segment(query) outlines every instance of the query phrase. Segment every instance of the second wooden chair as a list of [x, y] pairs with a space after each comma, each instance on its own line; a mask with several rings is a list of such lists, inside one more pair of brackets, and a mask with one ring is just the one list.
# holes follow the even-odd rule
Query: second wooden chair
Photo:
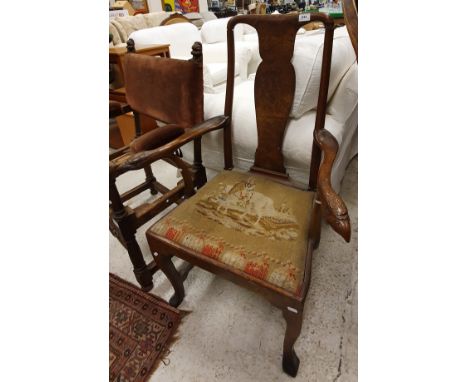
[[[133, 265], [135, 277], [145, 292], [153, 288], [153, 274], [161, 269], [171, 281], [177, 290], [178, 285], [174, 283], [174, 267], [170, 264], [153, 262], [147, 265], [135, 236], [137, 229], [173, 203], [179, 203], [195, 193], [195, 188], [201, 187], [207, 180], [201, 157], [200, 140], [202, 135], [213, 130], [220, 129], [226, 125], [227, 117], [217, 117], [203, 122], [203, 68], [201, 44], [195, 43], [192, 50], [193, 59], [189, 61], [155, 57], [128, 53], [125, 58], [126, 97], [128, 105], [124, 111], [132, 110], [135, 118], [137, 138], [129, 145], [110, 155], [109, 171], [110, 230], [127, 250]], [[169, 189], [156, 180], [150, 165], [157, 160], [163, 160], [180, 169], [183, 180], [179, 182], [175, 188]], [[141, 184], [124, 193], [119, 192], [116, 181], [119, 176], [130, 171], [145, 170], [146, 180]], [[193, 165], [187, 163], [175, 152], [183, 145], [194, 141], [195, 158]], [[149, 132], [142, 135], [139, 123], [141, 114], [165, 124]], [[137, 195], [148, 189], [159, 197], [132, 208], [128, 202]], [[119, 113], [119, 104], [112, 103], [110, 113]]]

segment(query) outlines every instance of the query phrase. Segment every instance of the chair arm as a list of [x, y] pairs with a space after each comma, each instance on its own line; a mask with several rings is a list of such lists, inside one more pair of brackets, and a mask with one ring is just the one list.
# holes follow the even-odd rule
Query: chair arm
[[331, 133], [324, 129], [314, 131], [314, 139], [324, 153], [322, 162], [319, 169], [317, 189], [318, 197], [322, 205], [322, 212], [325, 219], [332, 228], [349, 243], [351, 234], [350, 227], [350, 220], [346, 205], [342, 199], [333, 189], [331, 183], [331, 170], [339, 147], [338, 143]]
[[224, 128], [229, 117], [225, 116], [216, 116], [197, 125], [191, 128], [186, 129], [184, 133], [170, 142], [153, 150], [149, 150], [136, 153], [131, 152], [126, 154], [124, 160], [115, 160], [109, 162], [109, 169], [110, 175], [116, 177], [128, 171], [141, 169], [157, 160], [168, 156], [182, 146], [198, 137], [217, 129]]
[[118, 149], [117, 149], [110, 154], [109, 156], [109, 160], [112, 160], [117, 158], [121, 156], [130, 150], [129, 145], [126, 145], [122, 147]]

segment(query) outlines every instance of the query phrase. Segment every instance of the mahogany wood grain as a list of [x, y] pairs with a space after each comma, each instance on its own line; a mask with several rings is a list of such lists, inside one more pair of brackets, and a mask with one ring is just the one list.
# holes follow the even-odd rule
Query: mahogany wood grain
[[345, 23], [357, 58], [358, 58], [358, 0], [343, 0], [342, 2], [344, 14]]
[[[328, 23], [324, 23], [325, 31], [323, 54], [322, 63], [320, 83], [319, 94], [317, 105], [315, 125], [315, 131], [324, 129], [325, 124], [327, 103], [328, 96], [329, 80], [331, 68], [332, 51], [334, 28], [333, 24]], [[314, 140], [312, 147], [309, 181], [309, 189], [316, 192], [318, 175], [321, 157], [320, 147], [319, 147]]]
[[190, 20], [186, 17], [181, 14], [177, 13], [174, 13], [167, 18], [163, 20], [160, 24], [160, 26], [170, 25], [178, 23], [190, 23]]
[[[294, 43], [298, 29], [309, 22], [323, 22], [326, 31], [325, 35], [320, 87], [317, 108], [315, 129], [320, 129], [324, 127], [325, 120], [333, 38], [334, 22], [327, 14], [311, 14], [310, 20], [299, 22], [297, 14], [281, 15], [245, 15], [234, 17], [228, 22], [227, 31], [228, 53], [228, 66], [227, 85], [225, 105], [225, 115], [231, 118], [232, 114], [235, 52], [234, 45], [234, 26], [240, 23], [248, 24], [256, 29], [259, 37], [259, 50], [262, 61], [259, 66], [255, 78], [255, 103], [258, 141], [254, 164], [251, 170], [272, 175], [287, 177], [282, 150], [284, 134], [294, 96], [295, 86], [295, 73], [291, 61], [294, 50]], [[311, 189], [316, 189], [315, 184], [320, 163], [320, 156], [319, 147], [313, 149], [310, 179]], [[225, 131], [224, 147], [225, 151], [225, 167], [232, 166], [232, 142], [230, 126]], [[281, 23], [281, 33], [277, 33], [279, 23]]]
[[349, 243], [351, 234], [350, 227], [350, 219], [348, 215], [347, 207], [342, 199], [332, 188], [330, 176], [333, 164], [339, 147], [338, 143], [331, 133], [324, 129], [322, 130], [315, 130], [314, 135], [314, 140], [323, 151], [324, 155], [323, 162], [320, 168], [318, 178], [318, 188], [317, 192], [319, 200], [322, 204], [322, 210], [324, 217], [333, 229], [338, 233]]

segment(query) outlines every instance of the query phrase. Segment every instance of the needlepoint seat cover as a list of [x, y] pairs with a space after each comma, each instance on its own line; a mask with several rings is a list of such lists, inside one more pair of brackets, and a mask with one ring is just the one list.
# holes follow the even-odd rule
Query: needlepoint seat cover
[[259, 176], [231, 171], [223, 171], [203, 187], [198, 192], [160, 220], [149, 229], [147, 235], [164, 238], [189, 249], [203, 256], [207, 256], [228, 266], [283, 289], [295, 295], [300, 295], [308, 246], [309, 228], [313, 197], [313, 192], [296, 190]]

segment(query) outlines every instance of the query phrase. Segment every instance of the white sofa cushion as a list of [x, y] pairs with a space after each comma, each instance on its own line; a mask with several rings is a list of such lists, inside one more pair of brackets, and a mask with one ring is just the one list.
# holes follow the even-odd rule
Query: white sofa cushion
[[121, 27], [121, 31], [124, 35], [120, 37], [124, 43], [127, 41], [132, 32], [147, 28], [147, 25], [143, 14], [139, 14], [135, 16], [131, 16], [119, 17], [113, 19], [114, 23], [117, 23]]
[[[115, 19], [110, 20], [110, 23], [117, 32], [118, 36], [119, 36], [120, 43], [126, 43], [128, 37], [122, 25], [115, 20], [118, 18], [113, 18]], [[115, 44], [116, 46], [119, 42], [116, 42]]]
[[[233, 155], [236, 168], [248, 170], [252, 165], [258, 140], [257, 135], [254, 98], [254, 81], [245, 81], [234, 87], [234, 97], [232, 115], [232, 133]], [[289, 118], [284, 138], [282, 149], [285, 161], [285, 166], [292, 179], [300, 183], [307, 184], [308, 180], [316, 113], [315, 111], [309, 111], [298, 119]], [[344, 123], [337, 121], [333, 116], [326, 114], [325, 127], [337, 140], [340, 146], [332, 172], [332, 185], [338, 191], [348, 162], [357, 152], [357, 106]], [[222, 131], [217, 131], [210, 134], [205, 135], [202, 142], [203, 158], [204, 165], [208, 168], [217, 170], [222, 169], [223, 157], [223, 136]], [[204, 102], [205, 120], [223, 113], [224, 108], [225, 96], [224, 92], [216, 94], [205, 94]], [[182, 149], [184, 155], [189, 161], [193, 159], [193, 145], [186, 144]], [[343, 80], [339, 86], [343, 86]]]
[[[205, 42], [203, 45], [203, 57], [204, 63], [227, 63], [227, 42], [220, 42], [218, 43], [206, 44]], [[239, 42], [235, 47], [236, 76], [238, 73], [241, 79], [243, 80], [247, 79], [248, 73], [248, 66], [250, 61], [252, 57], [252, 49]]]
[[217, 18], [215, 14], [213, 12], [209, 11], [201, 11], [198, 13], [200, 13], [205, 22], [212, 20], [216, 20]]
[[[302, 116], [307, 111], [315, 109], [317, 105], [320, 82], [321, 68], [323, 49], [323, 33], [318, 33], [313, 35], [297, 39], [292, 61], [296, 74], [296, 84], [295, 95], [290, 115], [291, 117], [298, 118]], [[356, 60], [356, 58], [349, 36], [345, 27], [335, 29], [332, 58], [330, 79], [328, 95], [328, 100], [330, 100], [340, 81], [351, 66]]]
[[257, 44], [258, 46], [258, 35], [256, 31], [255, 31], [252, 33], [244, 34], [242, 40], [246, 42], [253, 42]]
[[132, 33], [132, 34], [128, 37], [134, 39], [136, 50], [146, 45], [157, 44], [170, 44], [170, 51], [171, 57], [186, 57], [190, 54], [193, 43], [197, 41], [201, 42], [201, 38], [200, 33], [196, 26], [190, 23], [177, 23], [169, 25], [143, 29]]
[[350, 68], [342, 79], [328, 105], [327, 112], [329, 114], [336, 120], [340, 122], [344, 122], [348, 120], [358, 103], [358, 66], [355, 62]]
[[143, 16], [146, 22], [148, 28], [157, 27], [155, 26], [160, 26], [161, 22], [163, 21], [176, 12], [167, 12], [161, 11], [159, 12], [152, 12], [147, 14], [143, 14]]
[[112, 38], [113, 38], [112, 42], [114, 46], [122, 43], [123, 41], [121, 40], [119, 32], [116, 26], [111, 21], [109, 24], [109, 33], [112, 34]]
[[[130, 36], [135, 42], [135, 47], [138, 49], [146, 45], [157, 44], [170, 44], [170, 52], [172, 58], [187, 60], [191, 58], [191, 50], [192, 46], [195, 41], [201, 41], [200, 32], [197, 27], [190, 23], [177, 23], [175, 24], [145, 29], [134, 32]], [[220, 44], [203, 44], [204, 78], [204, 87], [206, 92], [214, 92], [213, 88], [225, 82], [227, 77], [227, 46], [225, 42]], [[236, 60], [235, 76], [240, 73], [240, 67], [239, 60], [243, 59], [242, 64], [245, 68], [243, 72], [246, 77], [247, 65], [244, 61], [248, 60], [250, 52], [244, 48], [236, 49], [239, 57]]]
[[[254, 28], [247, 24], [242, 24], [244, 29], [244, 34], [242, 37], [242, 41], [236, 41], [236, 48], [242, 46], [249, 49], [251, 53], [251, 56], [248, 63], [247, 76], [253, 73], [255, 73], [259, 65], [262, 60], [259, 53], [258, 44], [258, 34]], [[299, 28], [297, 35], [297, 39], [305, 37], [306, 32], [303, 28]]]
[[[227, 41], [227, 24], [232, 17], [227, 17], [229, 18], [224, 18], [213, 20], [208, 21], [204, 23], [201, 29], [201, 36], [204, 43], [215, 43], [220, 42]], [[238, 24], [234, 29], [234, 36], [235, 40], [242, 40], [243, 32], [243, 24]]]
[[248, 24], [241, 24], [243, 27], [243, 34], [245, 39], [245, 35], [253, 34], [257, 34], [257, 32], [255, 28]]
[[198, 12], [191, 12], [189, 13], [185, 13], [184, 16], [190, 20], [197, 20], [202, 18], [202, 15]]
[[[227, 81], [227, 63], [209, 63], [204, 66], [208, 69], [209, 77], [211, 82], [210, 85], [214, 87], [219, 85]], [[239, 75], [239, 65], [235, 64], [235, 76]]]

